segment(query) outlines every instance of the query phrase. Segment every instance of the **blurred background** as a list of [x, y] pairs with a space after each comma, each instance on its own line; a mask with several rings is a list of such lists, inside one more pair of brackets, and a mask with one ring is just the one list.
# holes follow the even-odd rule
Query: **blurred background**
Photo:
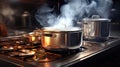
[[[0, 18], [3, 18], [1, 19], [0, 20], [0, 22], [4, 22], [7, 26], [8, 29], [24, 29], [31, 30], [36, 28], [40, 28], [41, 26], [36, 20], [35, 18], [35, 14], [38, 8], [45, 2], [47, 2], [52, 9], [53, 7], [55, 11], [58, 15], [60, 13], [60, 9], [61, 5], [63, 5], [65, 2], [65, 0], [45, 0], [47, 1], [43, 0], [0, 0]], [[111, 21], [112, 19], [111, 24], [111, 29], [114, 30], [118, 30], [120, 29], [119, 25], [120, 26], [120, 1], [118, 0], [113, 0], [112, 8], [110, 12], [111, 12], [110, 15]]]

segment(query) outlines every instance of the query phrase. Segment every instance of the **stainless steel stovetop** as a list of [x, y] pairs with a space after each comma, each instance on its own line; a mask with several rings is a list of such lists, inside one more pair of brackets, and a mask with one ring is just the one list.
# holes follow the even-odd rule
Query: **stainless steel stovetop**
[[[12, 51], [4, 52], [6, 51], [0, 50], [0, 60], [2, 60], [10, 63], [21, 67], [21, 66], [26, 67], [60, 67], [69, 66], [76, 63], [91, 57], [102, 52], [114, 47], [120, 44], [120, 39], [115, 37], [110, 37], [108, 41], [104, 42], [95, 42], [87, 41], [83, 41], [83, 46], [78, 50], [74, 50], [70, 52], [66, 53], [63, 54], [65, 55], [50, 53], [48, 53], [48, 56], [52, 55], [50, 56], [55, 57], [59, 55], [59, 57], [53, 60], [44, 62], [36, 61], [35, 61], [31, 59], [33, 56], [30, 56], [26, 58], [27, 57], [23, 58], [25, 57], [18, 57], [11, 55], [11, 54], [10, 52]], [[38, 46], [37, 48], [39, 48]]]

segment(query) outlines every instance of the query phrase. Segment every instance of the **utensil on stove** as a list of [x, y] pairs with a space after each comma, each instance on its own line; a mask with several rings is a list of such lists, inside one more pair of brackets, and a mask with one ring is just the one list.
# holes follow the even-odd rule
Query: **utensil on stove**
[[42, 34], [41, 39], [42, 43], [42, 47], [43, 47], [48, 50], [55, 51], [62, 51], [70, 49], [75, 49], [80, 48], [80, 47], [82, 44], [82, 32], [80, 28], [79, 27], [75, 27], [63, 28], [59, 29], [51, 27], [45, 27], [43, 28], [42, 28], [41, 32]]
[[87, 18], [83, 19], [83, 39], [86, 40], [99, 41], [106, 41], [108, 39], [109, 35], [109, 28], [110, 30], [109, 26], [110, 28], [109, 24], [110, 20], [106, 18], [102, 18], [96, 17], [98, 18], [91, 18], [93, 19]]

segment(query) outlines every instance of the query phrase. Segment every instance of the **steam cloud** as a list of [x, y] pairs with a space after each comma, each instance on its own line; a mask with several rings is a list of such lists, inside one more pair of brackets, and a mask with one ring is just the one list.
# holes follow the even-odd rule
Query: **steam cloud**
[[111, 7], [112, 1], [113, 0], [65, 0], [67, 3], [68, 1], [68, 3], [64, 5], [60, 8], [61, 13], [58, 17], [56, 14], [52, 13], [53, 9], [49, 8], [50, 7], [46, 4], [44, 5], [40, 8], [38, 10], [35, 16], [37, 20], [42, 26], [47, 27], [51, 26], [54, 27], [59, 27], [63, 28], [67, 27], [71, 27], [75, 26], [75, 22], [73, 21], [77, 21], [79, 18], [79, 20], [87, 17], [89, 18], [93, 15], [98, 15], [102, 18], [109, 18], [109, 12]]

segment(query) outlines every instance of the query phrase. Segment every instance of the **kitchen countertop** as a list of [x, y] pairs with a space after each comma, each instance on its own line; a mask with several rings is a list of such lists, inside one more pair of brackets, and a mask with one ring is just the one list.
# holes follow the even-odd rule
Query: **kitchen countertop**
[[[9, 64], [12, 64], [19, 67], [23, 66], [24, 67], [64, 67], [69, 66], [82, 61], [87, 59], [98, 54], [110, 49], [115, 47], [116, 46], [120, 45], [120, 38], [117, 36], [112, 36], [114, 37], [109, 37], [111, 38], [107, 41], [102, 43], [103, 42], [94, 42], [84, 41], [83, 43], [83, 47], [87, 48], [82, 52], [79, 52], [71, 55], [67, 57], [63, 57], [54, 61], [42, 63], [44, 62], [41, 63], [39, 62], [33, 62], [35, 61], [30, 62], [32, 61], [28, 62], [17, 59], [13, 57], [8, 56], [1, 54], [0, 55], [0, 61], [4, 61]], [[116, 33], [111, 33], [114, 34]]]

